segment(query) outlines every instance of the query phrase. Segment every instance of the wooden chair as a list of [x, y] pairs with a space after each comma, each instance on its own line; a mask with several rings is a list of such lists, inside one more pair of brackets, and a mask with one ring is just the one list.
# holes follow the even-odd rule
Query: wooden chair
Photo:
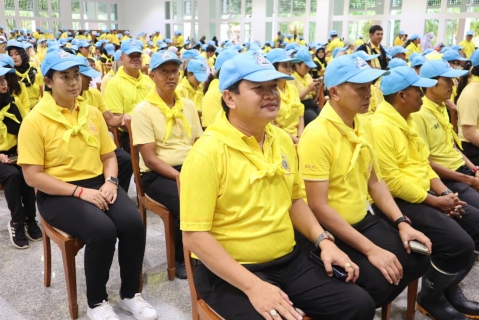
[[[407, 303], [406, 320], [413, 320], [415, 315], [417, 293], [418, 289], [418, 279], [416, 279], [416, 280], [410, 283], [407, 288]], [[390, 319], [391, 309], [392, 304], [390, 304], [382, 308], [381, 317], [382, 320], [388, 320]]]
[[108, 130], [111, 134], [112, 132], [114, 142], [117, 147], [117, 148], [121, 148], [119, 138], [119, 132], [117, 128], [108, 127]]
[[74, 238], [62, 231], [55, 228], [50, 225], [40, 216], [42, 229], [44, 253], [44, 287], [50, 287], [51, 281], [51, 246], [50, 239], [54, 241], [59, 247], [62, 254], [65, 277], [67, 288], [70, 315], [72, 319], [77, 319], [78, 315], [77, 292], [76, 277], [75, 258], [79, 250], [84, 246], [83, 242], [76, 238]]
[[165, 237], [167, 257], [167, 268], [168, 278], [171, 282], [175, 279], [175, 245], [174, 236], [173, 215], [166, 207], [146, 195], [141, 184], [141, 176], [139, 166], [139, 152], [137, 147], [133, 143], [131, 124], [131, 120], [127, 120], [126, 125], [128, 129], [130, 142], [132, 165], [134, 174], [134, 178], [137, 190], [139, 210], [145, 226], [145, 233], [146, 231], [147, 219], [146, 210], [149, 210], [159, 216], [163, 221], [165, 229]]

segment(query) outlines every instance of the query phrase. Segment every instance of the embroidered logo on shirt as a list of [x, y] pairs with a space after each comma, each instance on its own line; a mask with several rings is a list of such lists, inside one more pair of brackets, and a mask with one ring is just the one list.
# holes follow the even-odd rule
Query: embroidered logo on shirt
[[439, 124], [437, 122], [435, 125], [434, 123], [434, 128], [437, 129], [439, 128]]
[[289, 171], [290, 168], [289, 167], [288, 161], [287, 157], [283, 154], [281, 154], [282, 160], [282, 165], [285, 170]]
[[89, 122], [88, 125], [88, 130], [93, 134], [98, 134], [98, 130], [96, 126], [93, 122]]

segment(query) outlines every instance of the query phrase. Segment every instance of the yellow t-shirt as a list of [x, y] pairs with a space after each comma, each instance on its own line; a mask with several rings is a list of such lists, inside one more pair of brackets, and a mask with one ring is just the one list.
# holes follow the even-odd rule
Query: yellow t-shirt
[[358, 39], [354, 42], [354, 46], [355, 48], [364, 44], [364, 41], [362, 39]]
[[184, 45], [184, 39], [183, 35], [178, 35], [180, 36], [175, 36], [173, 39], [173, 43], [176, 43], [175, 47], [183, 47]]
[[449, 122], [446, 106], [444, 105], [437, 105], [426, 97], [424, 95], [423, 100], [423, 105], [420, 111], [411, 114], [412, 118], [416, 124], [420, 135], [429, 149], [430, 153], [430, 158], [436, 163], [454, 171], [465, 164], [461, 154], [454, 146], [455, 142], [452, 133], [447, 131], [443, 126], [431, 109], [435, 109], [443, 118], [442, 121], [450, 125], [451, 130], [453, 130], [452, 126]]
[[98, 109], [102, 114], [110, 110], [106, 104], [104, 97], [102, 95], [98, 89], [90, 87], [88, 90], [82, 92], [82, 96], [85, 100], [88, 105], [98, 108]]
[[222, 109], [221, 101], [222, 97], [222, 93], [219, 89], [219, 80], [214, 78], [211, 82], [206, 93], [203, 98], [202, 103], [202, 124], [205, 128], [213, 124], [218, 114]]
[[22, 87], [22, 92], [25, 88], [25, 92], [27, 92], [29, 100], [29, 106], [31, 110], [36, 104], [37, 104], [41, 97], [40, 94], [41, 94], [40, 89], [44, 84], [43, 81], [43, 77], [40, 72], [38, 68], [37, 71], [33, 85]]
[[23, 82], [19, 82], [21, 88], [21, 92], [19, 95], [13, 94], [13, 96], [19, 100], [21, 106], [25, 113], [26, 114], [28, 114], [30, 111], [30, 102], [28, 94], [28, 92], [24, 83]]
[[343, 41], [341, 41], [339, 37], [337, 37], [331, 41], [327, 46], [327, 51], [329, 51], [332, 55], [333, 50], [336, 48], [343, 48], [345, 46]]
[[280, 109], [279, 109], [277, 117], [274, 121], [274, 125], [283, 129], [288, 133], [298, 137], [298, 126], [300, 121], [300, 117], [304, 116], [304, 106], [301, 102], [299, 98], [299, 94], [297, 88], [291, 84], [285, 83], [285, 92], [280, 91], [281, 101]]
[[[180, 203], [181, 217], [181, 231], [206, 231], [216, 239], [235, 260], [242, 264], [255, 264], [268, 262], [279, 258], [291, 252], [295, 244], [293, 228], [289, 213], [293, 200], [302, 198], [301, 179], [297, 171], [298, 165], [296, 150], [288, 134], [282, 130], [269, 124], [267, 128], [262, 151], [255, 138], [246, 136], [230, 124], [223, 111], [215, 122], [195, 144], [186, 158], [180, 175], [181, 181]], [[261, 176], [261, 169], [273, 165], [277, 165], [277, 174]]]
[[430, 179], [439, 178], [430, 166], [428, 161], [429, 151], [427, 147], [417, 131], [417, 127], [410, 115], [406, 121], [391, 104], [383, 101], [378, 107], [371, 120], [374, 130], [375, 151], [377, 152], [381, 173], [393, 197], [399, 198], [411, 203], [421, 203], [426, 199], [427, 193], [430, 189]]
[[384, 100], [384, 97], [382, 92], [380, 89], [380, 79], [379, 78], [378, 81], [370, 86], [371, 90], [371, 96], [369, 108], [367, 113], [363, 114], [360, 114], [360, 116], [367, 118], [369, 121], [376, 110], [378, 105]]
[[355, 116], [355, 129], [347, 127], [328, 101], [319, 116], [308, 125], [302, 135], [298, 147], [298, 154], [300, 161], [300, 173], [305, 181], [329, 181], [328, 204], [350, 224], [358, 223], [365, 217], [367, 209], [366, 204], [368, 193], [368, 182], [372, 168], [372, 163], [368, 148], [362, 148], [360, 154], [351, 168], [351, 164], [356, 145], [348, 140], [345, 132], [341, 130], [335, 122], [342, 123], [344, 127], [354, 135], [363, 138], [372, 143], [372, 130], [369, 122]]
[[[297, 87], [298, 93], [299, 93], [305, 89], [307, 88], [307, 87], [313, 80], [312, 76], [309, 73], [304, 76], [299, 75], [297, 72], [293, 72], [292, 76], [294, 77], [294, 80], [290, 80], [289, 83]], [[316, 91], [314, 90], [310, 92], [301, 100], [305, 100], [312, 99], [316, 96]]]
[[462, 51], [464, 52], [467, 58], [471, 58], [470, 57], [475, 50], [475, 45], [472, 41], [464, 40], [460, 42], [459, 45], [463, 47]]
[[[0, 133], [0, 151], [7, 151], [17, 145], [17, 135], [13, 135], [7, 132], [6, 139], [3, 139], [3, 138]], [[26, 113], [21, 101], [16, 97], [14, 97], [15, 103], [23, 120], [25, 118], [27, 114], [28, 113]], [[10, 106], [11, 105], [8, 105], [1, 109], [2, 112], [5, 111], [11, 114], [11, 111], [9, 112]], [[28, 111], [30, 111], [29, 109], [28, 107]], [[19, 120], [20, 122], [20, 119], [16, 119]]]
[[409, 50], [406, 54], [406, 58], [409, 60], [410, 55], [414, 52], [416, 52], [420, 54], [422, 54], [422, 51], [420, 45], [415, 45], [414, 42], [412, 42], [405, 48], [408, 50]]
[[63, 181], [77, 181], [95, 177], [103, 174], [103, 164], [99, 156], [115, 151], [116, 147], [109, 135], [107, 127], [102, 115], [97, 108], [87, 105], [83, 98], [79, 97], [76, 100], [76, 106], [72, 114], [68, 109], [58, 106], [49, 92], [45, 92], [44, 96], [39, 103], [54, 108], [56, 113], [64, 117], [69, 124], [73, 126], [78, 125], [78, 117], [80, 108], [88, 108], [87, 123], [84, 127], [91, 136], [96, 140], [98, 147], [88, 145], [81, 134], [71, 135], [68, 143], [62, 138], [68, 127], [57, 121], [53, 120], [34, 109], [30, 113], [23, 121], [18, 138], [18, 147], [19, 153], [18, 164], [44, 165], [44, 172]]
[[138, 78], [133, 78], [126, 74], [122, 67], [120, 67], [114, 77], [109, 81], [105, 91], [105, 100], [113, 114], [131, 114], [136, 105], [138, 105], [150, 91], [151, 89], [155, 87], [154, 83], [149, 76], [147, 76], [140, 72]]
[[114, 73], [112, 68], [103, 78], [102, 78], [100, 90], [103, 96], [105, 95], [106, 88], [109, 81], [110, 80], [114, 77]]
[[[183, 119], [179, 118], [173, 119], [173, 124], [171, 128], [171, 134], [165, 142], [167, 130], [167, 118], [157, 105], [161, 103], [164, 107], [169, 108], [159, 96], [156, 92], [155, 88], [148, 95], [146, 99], [135, 108], [132, 115], [132, 132], [134, 145], [155, 143], [157, 157], [171, 166], [182, 165], [187, 155], [194, 143], [203, 133], [196, 108], [190, 100], [181, 98], [176, 94], [175, 108], [183, 103], [183, 113], [189, 125], [191, 136], [189, 136]], [[152, 170], [146, 166], [140, 154], [140, 172], [147, 172]]]
[[152, 41], [155, 46], [157, 45], [157, 41], [162, 40], [163, 40], [163, 38], [161, 34], [159, 35], [154, 37]]
[[404, 41], [398, 36], [394, 41], [394, 46], [402, 46], [404, 45]]
[[202, 105], [203, 94], [202, 91], [202, 87], [198, 86], [199, 87], [195, 90], [189, 82], [187, 78], [188, 77], [183, 77], [179, 84], [178, 85], [175, 91], [177, 92], [180, 97], [185, 98], [190, 100], [194, 103], [196, 108], [201, 111]]
[[472, 76], [469, 84], [465, 87], [460, 96], [457, 103], [458, 123], [458, 136], [461, 141], [470, 142], [464, 137], [462, 127], [463, 125], [467, 125], [476, 126], [476, 132], [479, 132], [479, 76]]

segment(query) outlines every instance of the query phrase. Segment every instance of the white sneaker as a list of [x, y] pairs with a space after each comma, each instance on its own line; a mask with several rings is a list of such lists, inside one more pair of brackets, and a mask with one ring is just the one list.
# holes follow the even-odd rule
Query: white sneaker
[[94, 320], [119, 320], [119, 318], [116, 314], [111, 306], [108, 302], [109, 301], [104, 300], [103, 302], [98, 304], [93, 308], [88, 307], [87, 311], [87, 315], [89, 319]]
[[133, 298], [129, 299], [119, 299], [119, 306], [123, 309], [132, 313], [135, 318], [139, 320], [155, 320], [158, 316], [156, 310], [148, 303], [141, 297], [141, 293], [137, 293]]

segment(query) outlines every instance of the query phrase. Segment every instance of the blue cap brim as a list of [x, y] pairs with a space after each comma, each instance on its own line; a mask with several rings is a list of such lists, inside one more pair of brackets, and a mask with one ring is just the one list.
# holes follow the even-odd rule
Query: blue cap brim
[[412, 84], [410, 85], [412, 86], [419, 87], [423, 87], [427, 88], [432, 87], [436, 85], [438, 81], [433, 79], [424, 78], [420, 78], [419, 80]]
[[16, 71], [12, 68], [10, 68], [0, 67], [0, 76], [2, 76], [8, 73], [12, 73]]
[[377, 79], [382, 76], [390, 74], [389, 73], [389, 71], [381, 70], [380, 69], [368, 68], [369, 69], [365, 69], [352, 77], [346, 80], [345, 82], [358, 83], [368, 83], [373, 81]]
[[267, 69], [269, 70], [260, 70], [247, 75], [247, 76], [243, 77], [243, 79], [254, 82], [264, 82], [273, 80], [278, 79], [290, 80], [294, 80], [294, 77], [290, 76], [272, 69]]
[[114, 50], [108, 51], [107, 49], [107, 54], [110, 55], [114, 55], [115, 53], [115, 51]]
[[467, 70], [450, 70], [438, 76], [443, 77], [452, 78], [461, 77], [466, 75], [470, 72]]
[[131, 48], [124, 51], [122, 52], [128, 55], [132, 53], [143, 53], [143, 51], [138, 47], [133, 47], [135, 48]]
[[202, 82], [206, 81], [207, 77], [207, 74], [205, 73], [193, 73], [198, 81], [201, 82]]
[[180, 65], [184, 62], [182, 60], [176, 59], [169, 59], [167, 60], [161, 62], [161, 63], [154, 65], [150, 65], [151, 70], [153, 70], [158, 67], [165, 63], [170, 62], [174, 62], [178, 64], [179, 65]]
[[44, 74], [48, 73], [49, 70], [62, 71], [66, 70], [73, 67], [83, 65], [81, 62], [77, 61], [64, 61], [52, 66], [47, 70], [41, 70], [42, 72], [42, 74]]
[[302, 61], [310, 68], [315, 68], [317, 67], [315, 63], [311, 60], [307, 61]]
[[81, 65], [80, 69], [80, 73], [88, 77], [92, 78], [96, 78], [100, 76], [101, 74], [101, 73], [97, 71], [90, 67], [82, 67]]
[[370, 55], [366, 58], [363, 60], [367, 61], [370, 61], [375, 59], [379, 57], [379, 54], [375, 54], [374, 55]]

